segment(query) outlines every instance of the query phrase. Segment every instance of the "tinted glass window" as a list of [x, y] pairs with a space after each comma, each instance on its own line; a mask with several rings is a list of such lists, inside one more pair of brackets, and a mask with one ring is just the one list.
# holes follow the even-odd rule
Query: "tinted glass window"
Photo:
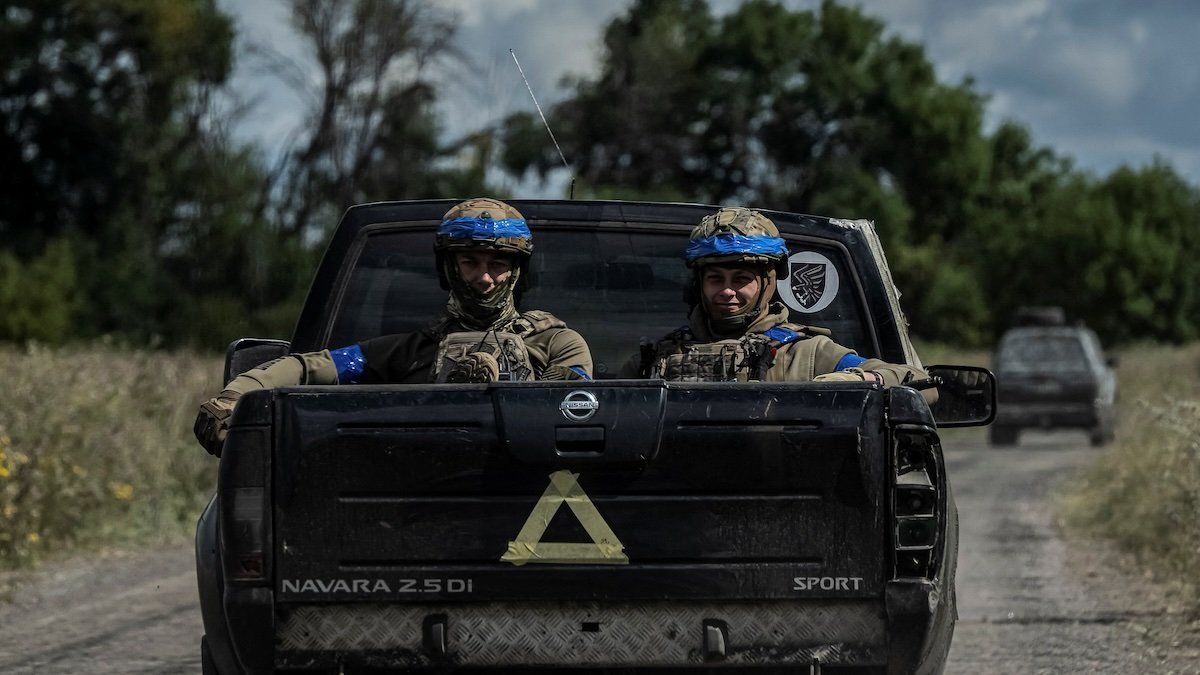
[[[678, 235], [611, 229], [555, 229], [538, 227], [532, 267], [534, 286], [521, 301], [522, 308], [549, 310], [586, 338], [592, 351], [598, 378], [615, 377], [626, 362], [637, 357], [641, 340], [654, 341], [686, 323], [685, 287], [690, 273], [680, 256], [687, 237], [682, 229]], [[417, 330], [433, 319], [445, 306], [447, 295], [437, 284], [430, 233], [427, 229], [372, 233], [355, 264], [336, 316], [327, 347], [338, 347], [380, 335]], [[875, 355], [858, 297], [859, 292], [840, 249], [825, 245], [789, 241], [793, 253], [805, 253], [794, 260], [785, 281], [790, 302], [801, 309], [791, 313], [791, 322], [830, 328], [835, 340], [867, 356]], [[824, 269], [822, 261], [828, 261], [833, 270]]]
[[1048, 373], [1089, 371], [1089, 363], [1083, 345], [1077, 336], [1061, 336], [1031, 335], [1010, 337], [1002, 342], [999, 353], [997, 367], [1003, 372]]

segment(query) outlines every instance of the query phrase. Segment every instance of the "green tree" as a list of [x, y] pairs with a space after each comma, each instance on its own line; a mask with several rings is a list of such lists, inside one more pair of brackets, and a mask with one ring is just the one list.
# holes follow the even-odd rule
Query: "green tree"
[[[1138, 338], [1192, 340], [1199, 333], [1200, 215], [1197, 191], [1161, 162], [1139, 169], [1122, 168], [1099, 181], [1047, 147], [1037, 145], [1022, 125], [1008, 120], [989, 133], [983, 127], [986, 98], [969, 79], [956, 84], [941, 83], [921, 46], [887, 34], [883, 23], [831, 0], [814, 10], [793, 11], [774, 0], [750, 0], [720, 17], [702, 0], [637, 0], [605, 29], [599, 69], [594, 76], [567, 80], [568, 98], [552, 110], [552, 122], [582, 182], [581, 195], [744, 204], [876, 221], [916, 334], [978, 346], [992, 341], [1022, 304], [1057, 304], [1099, 328], [1107, 342]], [[556, 155], [533, 117], [523, 113], [508, 118], [497, 131], [503, 145], [499, 164], [516, 176], [557, 171]]]
[[13, 253], [0, 250], [0, 340], [37, 340], [47, 342], [61, 342], [72, 333], [71, 319], [76, 299], [76, 275], [70, 242], [65, 239], [58, 239], [51, 242], [41, 255], [23, 264]]
[[[74, 258], [75, 312], [70, 312], [71, 331], [28, 325], [8, 337], [41, 337], [118, 332], [144, 339], [162, 332], [177, 299], [168, 293], [173, 280], [188, 272], [164, 264], [176, 234], [194, 224], [206, 180], [220, 176], [225, 158], [213, 156], [209, 98], [229, 74], [232, 60], [232, 25], [211, 0], [90, 0], [64, 3], [35, 0], [15, 0], [0, 15], [0, 174], [7, 178], [0, 185], [0, 246], [32, 271], [44, 259], [60, 260], [64, 249]], [[44, 307], [46, 319], [60, 316], [59, 307]]]
[[[285, 232], [305, 236], [330, 228], [347, 206], [368, 201], [452, 196], [485, 192], [484, 170], [492, 164], [491, 135], [475, 135], [444, 145], [435, 109], [436, 89], [430, 66], [457, 56], [449, 49], [454, 30], [453, 17], [422, 0], [354, 0], [337, 4], [320, 0], [291, 0], [293, 24], [310, 48], [319, 73], [314, 84], [300, 76], [288, 80], [312, 102], [301, 135], [272, 175], [267, 188], [273, 208], [271, 219]], [[273, 56], [273, 60], [280, 72], [295, 72], [304, 66]]]
[[998, 301], [1000, 312], [1009, 311], [1035, 297], [1040, 303], [1062, 305], [1070, 316], [1085, 320], [1099, 331], [1103, 340], [1110, 343], [1136, 339], [1191, 340], [1198, 336], [1200, 265], [1196, 261], [1200, 251], [1200, 194], [1161, 161], [1139, 169], [1121, 168], [1099, 181], [1083, 174], [1074, 174], [1017, 221], [1013, 221], [992, 238], [979, 265]]
[[132, 340], [221, 346], [243, 333], [287, 334], [310, 275], [315, 254], [309, 242], [302, 241], [266, 219], [263, 160], [257, 152], [231, 143], [225, 130], [231, 121], [217, 114], [211, 102], [232, 70], [234, 24], [211, 0], [83, 0], [65, 3], [17, 0], [0, 12], [0, 170], [6, 178], [0, 188], [0, 273], [6, 280], [0, 306], [5, 315], [0, 338], [54, 340], [112, 333]]
[[0, 238], [22, 257], [40, 251], [48, 241], [68, 231], [98, 236], [115, 213], [138, 210], [146, 220], [161, 226], [172, 210], [155, 207], [150, 190], [161, 173], [161, 161], [186, 152], [202, 140], [205, 103], [213, 87], [224, 80], [230, 69], [232, 26], [210, 0], [93, 0], [74, 2], [13, 0], [0, 15], [0, 175], [4, 175], [0, 197], [6, 207], [0, 213]]
[[[972, 265], [956, 263], [949, 247], [965, 233], [973, 201], [983, 190], [990, 167], [989, 140], [982, 130], [984, 99], [968, 81], [955, 86], [941, 83], [920, 46], [885, 35], [883, 23], [829, 0], [814, 11], [793, 11], [772, 0], [751, 0], [724, 17], [715, 16], [703, 0], [640, 0], [607, 27], [598, 75], [568, 82], [572, 95], [553, 110], [554, 123], [582, 181], [584, 194], [762, 205], [773, 208], [876, 219], [887, 248], [915, 264], [895, 267], [901, 287], [911, 290], [907, 306], [916, 326], [962, 326], [954, 338], [982, 340], [988, 312], [978, 304], [983, 293], [950, 291], [979, 285]], [[517, 174], [533, 169], [545, 174], [554, 169], [552, 150], [531, 130], [532, 122], [518, 114], [502, 127], [504, 167]], [[929, 287], [945, 289], [935, 293], [911, 292]]]

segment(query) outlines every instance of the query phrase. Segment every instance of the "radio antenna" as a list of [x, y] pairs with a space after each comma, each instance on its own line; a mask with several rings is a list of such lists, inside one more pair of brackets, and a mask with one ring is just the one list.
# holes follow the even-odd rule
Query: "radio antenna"
[[566, 159], [557, 140], [556, 139], [544, 113], [520, 64], [514, 49], [509, 48], [509, 52], [520, 74], [543, 123], [559, 155], [565, 169], [567, 170], [570, 177], [569, 192], [569, 199], [574, 200], [575, 174]]

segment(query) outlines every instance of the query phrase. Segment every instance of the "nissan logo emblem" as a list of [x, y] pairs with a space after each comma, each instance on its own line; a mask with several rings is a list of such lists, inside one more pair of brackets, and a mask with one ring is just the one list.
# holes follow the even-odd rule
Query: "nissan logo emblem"
[[567, 395], [559, 406], [560, 411], [569, 420], [582, 422], [591, 418], [599, 408], [597, 397], [588, 391], [576, 390], [567, 394]]

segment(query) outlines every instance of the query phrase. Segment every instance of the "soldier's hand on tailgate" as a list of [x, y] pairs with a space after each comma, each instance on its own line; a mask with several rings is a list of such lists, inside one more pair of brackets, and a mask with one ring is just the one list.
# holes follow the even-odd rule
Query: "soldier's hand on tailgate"
[[819, 375], [815, 377], [813, 381], [818, 382], [876, 382], [880, 384], [884, 383], [882, 377], [873, 371], [865, 371], [858, 368], [849, 368], [843, 370]]
[[239, 395], [227, 390], [202, 404], [194, 424], [194, 433], [201, 444], [209, 453], [219, 457], [228, 431], [230, 417], [236, 405]]

